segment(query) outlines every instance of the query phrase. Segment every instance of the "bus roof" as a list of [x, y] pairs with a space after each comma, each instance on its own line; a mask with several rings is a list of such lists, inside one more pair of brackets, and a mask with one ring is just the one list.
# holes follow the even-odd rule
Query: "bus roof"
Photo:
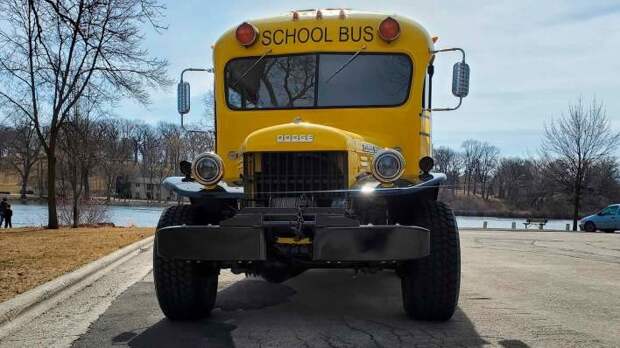
[[[284, 15], [247, 21], [257, 29], [258, 33], [255, 43], [247, 47], [242, 46], [236, 38], [235, 33], [237, 27], [232, 28], [224, 33], [217, 41], [214, 47], [214, 62], [217, 66], [222, 60], [226, 61], [233, 57], [254, 56], [259, 56], [267, 52], [271, 55], [311, 52], [354, 52], [361, 50], [368, 52], [390, 52], [399, 51], [413, 56], [418, 55], [417, 59], [428, 60], [434, 43], [427, 31], [418, 23], [405, 17], [369, 12], [335, 9], [324, 9], [320, 10], [308, 10], [292, 11]], [[400, 34], [396, 40], [389, 42], [382, 39], [379, 34], [379, 24], [389, 16], [398, 22], [400, 29]]]

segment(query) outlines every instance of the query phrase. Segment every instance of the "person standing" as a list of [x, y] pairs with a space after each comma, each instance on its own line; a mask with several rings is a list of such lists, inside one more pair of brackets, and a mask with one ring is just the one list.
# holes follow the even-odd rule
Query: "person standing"
[[4, 211], [4, 227], [7, 228], [12, 228], [12, 218], [13, 212], [9, 203], [7, 206]]
[[5, 211], [8, 205], [8, 202], [6, 197], [4, 197], [0, 203], [0, 228], [5, 218]]

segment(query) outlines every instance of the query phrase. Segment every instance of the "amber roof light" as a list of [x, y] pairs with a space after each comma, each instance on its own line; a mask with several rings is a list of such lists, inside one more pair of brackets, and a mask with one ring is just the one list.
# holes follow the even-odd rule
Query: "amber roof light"
[[258, 34], [258, 30], [254, 25], [244, 22], [237, 27], [235, 35], [237, 40], [242, 46], [247, 47], [251, 46], [256, 41]]
[[379, 26], [379, 34], [382, 39], [387, 42], [390, 42], [395, 40], [399, 37], [400, 33], [400, 25], [393, 17], [388, 17], [382, 21]]

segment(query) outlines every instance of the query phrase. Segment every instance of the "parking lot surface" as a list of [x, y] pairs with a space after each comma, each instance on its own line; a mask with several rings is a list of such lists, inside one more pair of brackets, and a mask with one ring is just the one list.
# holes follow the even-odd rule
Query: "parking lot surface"
[[150, 274], [128, 288], [72, 344], [76, 347], [128, 346], [133, 347], [201, 347], [425, 347], [454, 346], [474, 347], [485, 346], [512, 347], [542, 346], [547, 347], [607, 347], [620, 346], [620, 295], [620, 234], [548, 232], [462, 231], [462, 282], [459, 307], [451, 322], [429, 323], [409, 320], [402, 310], [399, 278], [391, 272], [355, 276], [352, 270], [314, 270], [281, 284], [273, 284], [252, 277], [235, 282], [219, 292], [216, 308], [209, 319], [192, 323], [174, 323], [165, 319], [158, 308]]

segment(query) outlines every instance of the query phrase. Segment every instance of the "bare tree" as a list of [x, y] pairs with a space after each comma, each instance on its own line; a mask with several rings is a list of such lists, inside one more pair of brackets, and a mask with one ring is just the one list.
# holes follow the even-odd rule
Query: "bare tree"
[[188, 160], [192, 160], [202, 153], [210, 151], [214, 151], [215, 145], [214, 133], [210, 132], [183, 132], [183, 146], [184, 144], [183, 155], [184, 159]]
[[141, 29], [144, 22], [150, 23], [158, 30], [162, 28], [158, 23], [164, 8], [155, 0], [0, 0], [0, 78], [0, 100], [6, 106], [19, 109], [32, 123], [47, 158], [48, 176], [48, 228], [58, 228], [56, 202], [56, 153], [59, 134], [73, 106], [82, 98], [87, 90], [95, 91], [98, 96], [113, 99], [128, 96], [146, 104], [149, 100], [146, 87], [161, 86], [171, 83], [166, 75], [167, 61], [150, 58], [148, 52], [140, 47], [143, 37]]
[[463, 150], [464, 181], [465, 179], [463, 190], [468, 195], [472, 192], [474, 196], [477, 192], [476, 176], [482, 153], [483, 144], [477, 140], [467, 139], [461, 146]]
[[38, 161], [40, 157], [41, 145], [32, 124], [26, 121], [18, 119], [13, 128], [8, 129], [3, 138], [6, 150], [6, 160], [14, 169], [19, 174], [21, 187], [20, 192], [21, 198], [25, 200], [28, 189], [29, 180], [32, 168]]
[[204, 119], [204, 125], [207, 131], [214, 131], [215, 125], [215, 98], [213, 90], [209, 90], [204, 94], [202, 98], [202, 102], [204, 107], [203, 113]]
[[163, 150], [162, 139], [152, 127], [145, 125], [139, 129], [141, 129], [140, 135], [141, 141], [139, 149], [141, 161], [140, 171], [141, 179], [146, 186], [146, 197], [149, 201], [155, 199], [155, 192], [152, 190], [154, 182], [161, 178], [161, 174], [165, 165]]
[[127, 165], [131, 162], [133, 154], [131, 142], [129, 138], [128, 129], [127, 125], [131, 122], [124, 120], [111, 120], [105, 120], [99, 123], [103, 139], [105, 139], [101, 145], [101, 156], [100, 167], [102, 175], [104, 176], [106, 201], [109, 202], [116, 187], [117, 182], [119, 178], [128, 175], [128, 170]]
[[488, 199], [489, 197], [488, 183], [493, 173], [497, 166], [500, 152], [498, 148], [485, 142], [480, 145], [480, 156], [476, 166], [476, 176], [477, 180], [480, 184], [481, 188], [481, 194], [483, 198]]
[[455, 195], [457, 186], [459, 182], [459, 177], [461, 172], [462, 160], [461, 155], [457, 152], [447, 147], [440, 147], [433, 150], [433, 156], [436, 162], [436, 167], [439, 172], [447, 174], [447, 187], [453, 195]]
[[550, 159], [547, 162], [550, 175], [563, 187], [566, 193], [572, 195], [572, 208], [573, 230], [577, 230], [581, 200], [586, 176], [590, 168], [599, 164], [609, 158], [620, 143], [620, 133], [612, 130], [603, 105], [595, 100], [586, 107], [580, 98], [574, 105], [569, 105], [568, 114], [552, 121], [546, 126], [542, 143], [542, 153], [544, 157]]
[[183, 141], [182, 135], [183, 131], [178, 125], [171, 123], [160, 122], [157, 128], [157, 132], [161, 138], [161, 141], [166, 172], [164, 172], [162, 176], [166, 175], [180, 175], [179, 164], [182, 159]]
[[[74, 106], [67, 120], [63, 125], [59, 139], [60, 161], [60, 171], [62, 180], [61, 191], [63, 198], [71, 197], [72, 227], [78, 227], [81, 219], [81, 203], [90, 201], [90, 186], [89, 182], [90, 174], [101, 159], [101, 149], [107, 141], [103, 137], [103, 130], [99, 125], [100, 110], [97, 103], [93, 103], [88, 99], [83, 99]], [[66, 181], [69, 185], [68, 191], [65, 186]], [[70, 190], [70, 195], [66, 194]]]

